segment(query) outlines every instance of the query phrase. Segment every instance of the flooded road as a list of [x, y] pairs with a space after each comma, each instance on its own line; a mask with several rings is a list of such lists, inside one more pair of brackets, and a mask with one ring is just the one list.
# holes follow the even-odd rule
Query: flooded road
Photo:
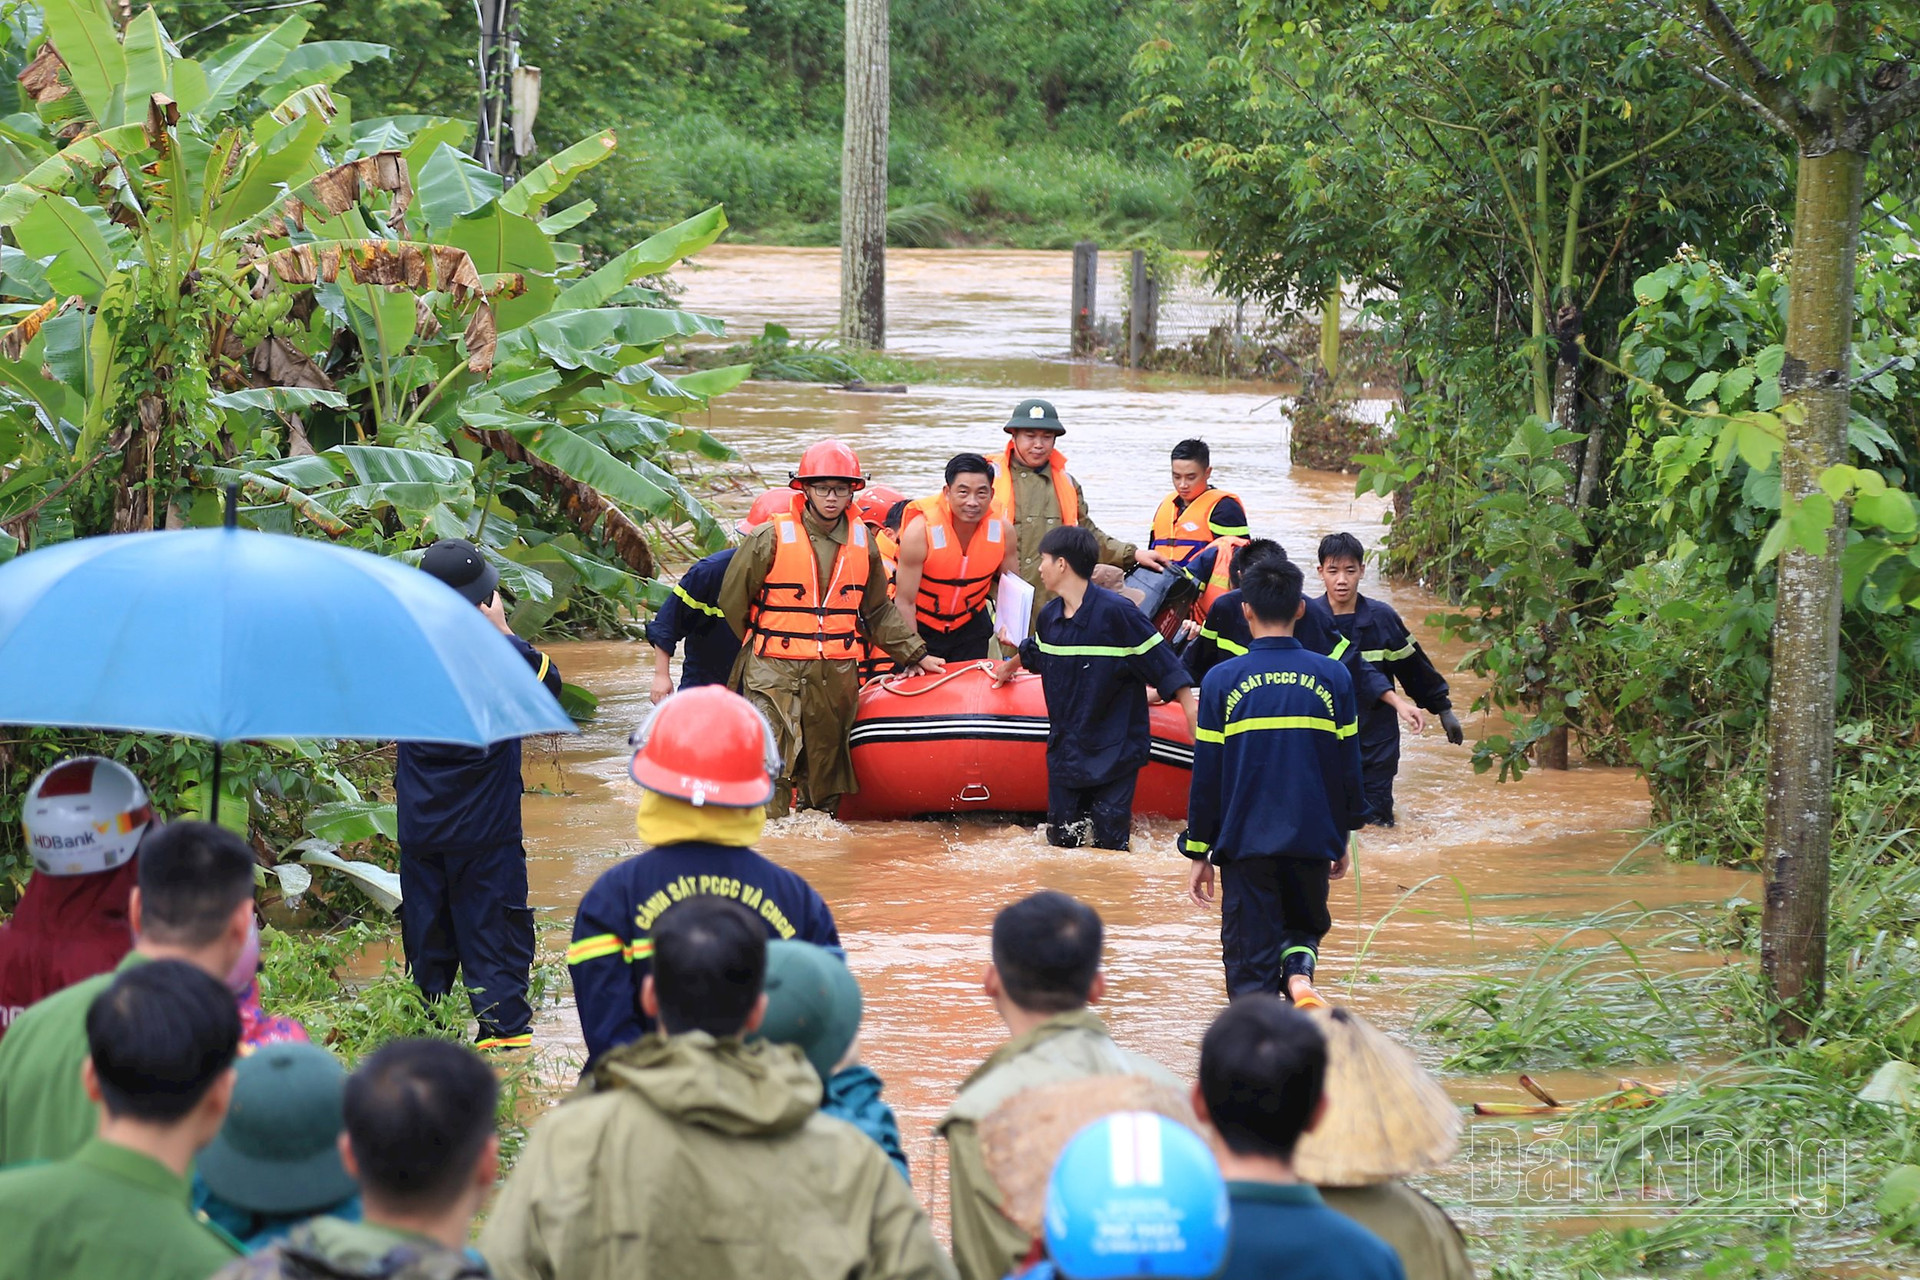
[[[1352, 478], [1289, 469], [1282, 407], [1269, 388], [1138, 375], [1064, 360], [1068, 254], [927, 251], [889, 254], [890, 338], [895, 352], [935, 362], [955, 383], [914, 387], [904, 396], [864, 395], [791, 384], [750, 384], [720, 399], [706, 424], [767, 478], [784, 477], [804, 443], [831, 433], [853, 444], [873, 477], [913, 494], [932, 491], [946, 458], [962, 448], [997, 453], [1009, 409], [1030, 394], [1052, 399], [1069, 431], [1061, 444], [1104, 530], [1137, 541], [1165, 490], [1168, 446], [1196, 434], [1212, 445], [1216, 482], [1244, 498], [1256, 533], [1277, 537], [1310, 570], [1318, 537], [1339, 528], [1377, 542], [1384, 503], [1352, 496]], [[924, 1197], [941, 1199], [933, 1127], [960, 1081], [1004, 1036], [979, 987], [993, 912], [1042, 886], [1068, 891], [1096, 905], [1108, 925], [1108, 993], [1103, 1009], [1120, 1042], [1190, 1075], [1201, 1033], [1222, 1002], [1217, 916], [1185, 901], [1185, 861], [1172, 850], [1177, 823], [1137, 822], [1133, 853], [1050, 850], [1032, 826], [982, 820], [845, 825], [809, 814], [773, 826], [760, 849], [806, 876], [831, 904], [866, 998], [863, 1056], [885, 1078]], [[1497, 785], [1434, 728], [1405, 744], [1395, 831], [1362, 833], [1359, 874], [1337, 884], [1322, 962], [1323, 990], [1398, 1032], [1461, 978], [1522, 973], [1580, 917], [1627, 903], [1655, 909], [1758, 896], [1752, 876], [1641, 857], [1619, 872], [1649, 818], [1646, 791], [1631, 771], [1591, 766]], [[619, 642], [553, 646], [566, 678], [600, 695], [599, 720], [555, 754], [529, 749], [526, 803], [534, 902], [543, 922], [543, 959], [558, 958], [576, 901], [603, 870], [640, 849], [633, 827], [638, 792], [626, 775], [626, 732], [647, 710], [648, 650]], [[770, 319], [811, 337], [832, 328], [837, 297], [835, 250], [717, 249], [681, 275], [687, 307], [726, 318], [734, 336], [752, 336]], [[1369, 578], [1364, 589], [1395, 604], [1448, 673], [1462, 651], [1423, 622], [1442, 603], [1414, 587]], [[542, 1011], [536, 1036], [557, 1061], [580, 1053], [579, 1023], [564, 1001]], [[1449, 1079], [1458, 1100], [1523, 1098], [1511, 1080]], [[1549, 1084], [1577, 1097], [1611, 1087], [1610, 1077], [1550, 1076]], [[1465, 711], [1476, 691], [1469, 676], [1449, 676], [1471, 738], [1487, 727]], [[1653, 968], [1711, 962], [1710, 956], [1655, 950], [1643, 958]]]

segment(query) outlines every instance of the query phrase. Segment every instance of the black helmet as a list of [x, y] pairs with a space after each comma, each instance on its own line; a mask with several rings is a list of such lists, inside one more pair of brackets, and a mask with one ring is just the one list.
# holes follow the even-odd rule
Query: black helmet
[[494, 593], [498, 583], [498, 572], [469, 540], [455, 538], [443, 538], [431, 545], [423, 555], [421, 568], [456, 590], [471, 603], [479, 606]]
[[1017, 406], [1004, 429], [1009, 434], [1019, 430], [1046, 430], [1056, 436], [1064, 435], [1065, 431], [1054, 408], [1049, 402], [1039, 399], [1027, 399]]

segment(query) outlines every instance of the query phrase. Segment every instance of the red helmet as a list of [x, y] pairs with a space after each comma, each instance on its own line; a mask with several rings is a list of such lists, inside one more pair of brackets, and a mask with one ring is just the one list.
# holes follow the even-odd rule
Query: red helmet
[[754, 808], [770, 801], [782, 762], [773, 731], [764, 716], [743, 697], [717, 684], [681, 691], [659, 704], [629, 739], [635, 750], [630, 763], [630, 776], [645, 789], [701, 807]]
[[872, 526], [885, 526], [890, 511], [895, 505], [907, 501], [906, 495], [885, 485], [874, 484], [861, 491], [854, 501], [854, 508], [860, 519]]
[[825, 439], [812, 444], [804, 451], [797, 470], [791, 473], [790, 489], [802, 489], [807, 481], [840, 479], [848, 481], [856, 493], [867, 485], [857, 456], [852, 449], [836, 439]]
[[792, 510], [798, 501], [790, 489], [770, 489], [756, 497], [748, 514], [736, 523], [736, 532], [743, 535], [755, 528], [768, 522], [774, 515]]

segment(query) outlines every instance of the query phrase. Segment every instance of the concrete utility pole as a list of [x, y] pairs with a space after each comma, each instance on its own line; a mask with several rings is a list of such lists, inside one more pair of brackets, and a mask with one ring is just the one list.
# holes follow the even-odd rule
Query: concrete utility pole
[[845, 106], [843, 136], [841, 235], [841, 336], [850, 345], [876, 349], [885, 347], [885, 265], [890, 97], [889, 0], [845, 0]]
[[533, 126], [539, 103], [540, 69], [519, 64], [519, 0], [476, 0], [475, 8], [479, 21], [479, 112], [474, 155], [490, 171], [510, 176], [518, 167], [519, 159], [534, 150]]

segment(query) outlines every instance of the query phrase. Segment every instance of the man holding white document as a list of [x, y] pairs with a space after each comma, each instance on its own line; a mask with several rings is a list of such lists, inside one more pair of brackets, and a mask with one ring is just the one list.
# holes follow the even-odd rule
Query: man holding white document
[[[938, 493], [908, 504], [902, 519], [894, 602], [905, 620], [917, 630], [931, 654], [949, 662], [986, 659], [995, 624], [989, 604], [998, 582], [1004, 597], [1008, 582], [1018, 582], [1018, 550], [1011, 526], [994, 504], [995, 467], [978, 453], [960, 453], [945, 468], [945, 487]], [[1026, 616], [1019, 619], [1024, 634]]]

